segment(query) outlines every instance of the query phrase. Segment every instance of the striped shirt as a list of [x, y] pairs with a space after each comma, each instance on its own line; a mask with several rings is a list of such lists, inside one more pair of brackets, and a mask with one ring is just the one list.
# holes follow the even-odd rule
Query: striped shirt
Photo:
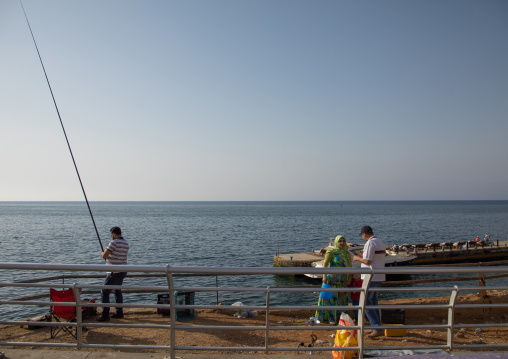
[[112, 252], [106, 259], [106, 264], [111, 265], [127, 265], [127, 256], [129, 248], [128, 242], [121, 237], [115, 239], [109, 243], [106, 249]]

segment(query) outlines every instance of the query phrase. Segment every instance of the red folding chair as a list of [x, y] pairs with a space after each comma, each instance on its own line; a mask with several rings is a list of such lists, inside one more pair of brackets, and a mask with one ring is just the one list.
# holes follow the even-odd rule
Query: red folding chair
[[[76, 320], [76, 306], [66, 306], [52, 305], [50, 309], [51, 320], [55, 319], [58, 322], [71, 322]], [[50, 302], [75, 302], [74, 294], [72, 289], [61, 291], [50, 288]], [[51, 338], [55, 338], [55, 337], [62, 329], [77, 339], [76, 330], [72, 327], [65, 326], [51, 326]]]

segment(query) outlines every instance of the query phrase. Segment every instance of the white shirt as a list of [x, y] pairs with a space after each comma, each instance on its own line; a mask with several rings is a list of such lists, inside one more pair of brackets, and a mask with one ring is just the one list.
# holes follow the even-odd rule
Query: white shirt
[[[373, 235], [366, 243], [364, 247], [363, 254], [363, 258], [367, 260], [371, 261], [371, 266], [361, 263], [361, 267], [375, 268], [384, 267], [385, 265], [385, 257], [386, 255], [384, 242]], [[372, 282], [381, 282], [386, 280], [386, 274], [374, 274], [372, 278]], [[366, 274], [362, 274], [362, 281], [364, 278]]]

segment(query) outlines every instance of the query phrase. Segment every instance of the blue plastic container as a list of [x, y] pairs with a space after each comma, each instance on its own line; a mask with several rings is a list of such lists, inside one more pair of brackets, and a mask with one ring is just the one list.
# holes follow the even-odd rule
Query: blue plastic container
[[[334, 293], [330, 291], [331, 292], [320, 292], [320, 295], [323, 300], [330, 300], [333, 296]], [[322, 288], [333, 288], [328, 284], [326, 283], [322, 285]]]

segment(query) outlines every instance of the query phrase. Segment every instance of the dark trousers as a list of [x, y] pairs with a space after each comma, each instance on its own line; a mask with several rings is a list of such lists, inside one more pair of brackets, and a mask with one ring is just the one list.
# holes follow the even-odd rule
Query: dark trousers
[[[371, 326], [381, 326], [380, 313], [380, 309], [371, 309], [369, 310], [365, 310], [365, 313], [369, 321]], [[366, 304], [369, 305], [373, 305], [378, 306], [378, 296], [379, 292], [375, 292], [367, 291]], [[382, 282], [371, 282], [368, 288], [376, 288], [380, 287]]]
[[[110, 303], [110, 294], [112, 290], [114, 292], [115, 296], [116, 303], [123, 303], [123, 297], [121, 289], [110, 290], [112, 289], [102, 289], [101, 298], [102, 303]], [[118, 273], [110, 273], [107, 275], [104, 285], [122, 285], [123, 281], [127, 274], [126, 272], [120, 272]], [[110, 314], [110, 307], [103, 307], [102, 317], [109, 318]], [[116, 311], [116, 315], [123, 315], [123, 308], [117, 306]]]

